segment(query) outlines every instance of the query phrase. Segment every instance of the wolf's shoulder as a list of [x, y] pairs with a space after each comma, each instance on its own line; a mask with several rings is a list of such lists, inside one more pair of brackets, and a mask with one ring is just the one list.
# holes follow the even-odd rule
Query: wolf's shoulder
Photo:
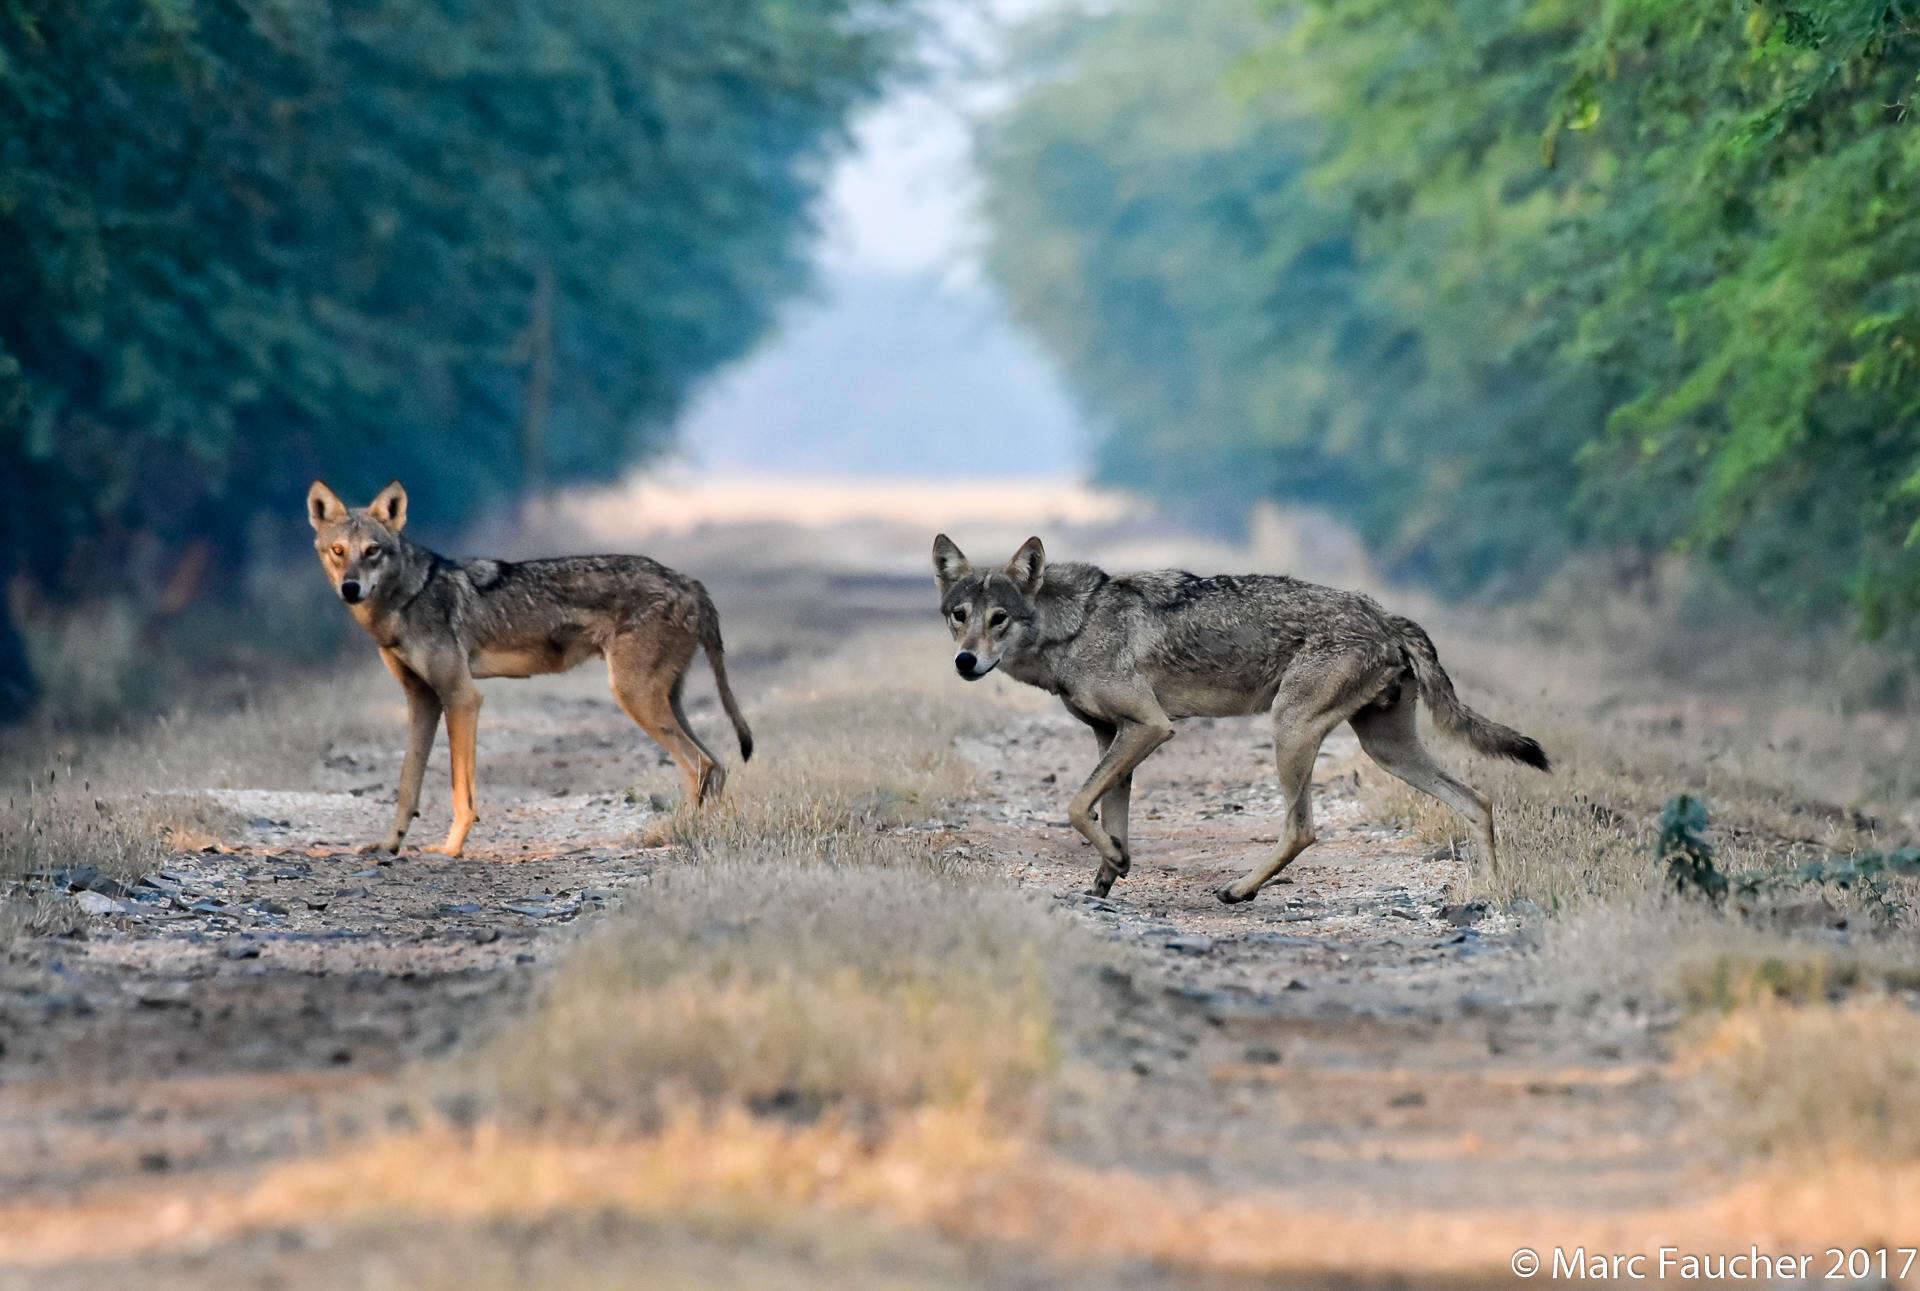
[[502, 582], [513, 568], [512, 562], [489, 558], [473, 558], [450, 562], [465, 577], [475, 590], [484, 592], [492, 589]]
[[1105, 588], [1114, 581], [1104, 570], [1097, 566], [1083, 562], [1059, 561], [1046, 564], [1043, 586], [1045, 594], [1064, 595], [1078, 598]]

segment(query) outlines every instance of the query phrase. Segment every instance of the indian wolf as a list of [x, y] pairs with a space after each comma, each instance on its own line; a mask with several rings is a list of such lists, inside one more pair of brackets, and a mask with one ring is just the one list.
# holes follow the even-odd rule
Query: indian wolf
[[1215, 893], [1223, 903], [1246, 902], [1313, 842], [1310, 777], [1322, 740], [1342, 721], [1350, 723], [1366, 753], [1384, 770], [1459, 811], [1478, 829], [1491, 865], [1495, 843], [1490, 802], [1438, 765], [1417, 737], [1416, 702], [1423, 697], [1438, 727], [1486, 755], [1511, 758], [1546, 771], [1550, 760], [1537, 741], [1476, 713], [1460, 701], [1427, 633], [1409, 619], [1388, 613], [1369, 597], [1277, 575], [1201, 576], [1172, 570], [1113, 576], [1087, 563], [1048, 564], [1040, 539], [1030, 538], [1003, 568], [978, 571], [944, 533], [932, 546], [942, 612], [956, 645], [955, 669], [970, 682], [1001, 668], [1012, 678], [1054, 693], [1097, 737], [1100, 760], [1069, 806], [1069, 820], [1103, 858], [1091, 891], [1103, 897], [1130, 868], [1128, 816], [1133, 771], [1173, 734], [1177, 718], [1272, 713], [1278, 777], [1287, 806], [1286, 832], [1273, 856]]
[[625, 712], [673, 757], [685, 778], [689, 805], [708, 799], [723, 787], [726, 769], [689, 729], [680, 696], [695, 648], [704, 650], [745, 761], [752, 753], [753, 739], [729, 685], [716, 609], [701, 583], [643, 556], [579, 556], [518, 562], [446, 559], [404, 537], [408, 496], [398, 480], [388, 484], [365, 509], [350, 509], [326, 484], [316, 481], [309, 490], [308, 509], [321, 562], [352, 615], [372, 636], [409, 702], [409, 734], [393, 827], [385, 841], [361, 850], [398, 852], [416, 812], [425, 765], [443, 713], [451, 752], [453, 819], [445, 841], [425, 850], [457, 857], [477, 816], [475, 786], [476, 723], [482, 700], [474, 679], [560, 673], [597, 654], [607, 661], [613, 693]]

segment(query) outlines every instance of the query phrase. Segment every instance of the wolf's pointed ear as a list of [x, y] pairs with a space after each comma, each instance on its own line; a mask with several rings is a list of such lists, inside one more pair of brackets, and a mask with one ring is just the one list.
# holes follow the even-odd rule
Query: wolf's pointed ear
[[1037, 593], [1043, 580], [1046, 560], [1044, 549], [1040, 539], [1036, 536], [1028, 539], [1018, 550], [1005, 568], [1005, 574], [1016, 583], [1023, 595], [1030, 597]]
[[347, 513], [347, 506], [323, 481], [315, 480], [310, 487], [307, 499], [307, 506], [310, 522], [316, 530], [327, 524], [343, 519]]
[[369, 505], [368, 510], [371, 517], [393, 531], [398, 532], [403, 528], [407, 517], [407, 493], [397, 478], [384, 487]]
[[940, 591], [943, 597], [952, 586], [972, 572], [972, 568], [966, 557], [947, 535], [941, 533], [936, 536], [933, 545], [933, 562]]

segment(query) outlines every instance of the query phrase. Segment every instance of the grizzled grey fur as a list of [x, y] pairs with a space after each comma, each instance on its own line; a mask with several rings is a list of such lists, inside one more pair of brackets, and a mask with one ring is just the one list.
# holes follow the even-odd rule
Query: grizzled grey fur
[[1277, 770], [1288, 809], [1286, 833], [1271, 859], [1216, 892], [1225, 903], [1245, 902], [1314, 841], [1309, 780], [1321, 742], [1336, 725], [1350, 722], [1367, 754], [1386, 771], [1461, 812], [1478, 829], [1491, 865], [1495, 846], [1490, 802], [1440, 767], [1417, 738], [1415, 702], [1424, 697], [1439, 729], [1480, 751], [1548, 770], [1548, 758], [1536, 741], [1475, 712], [1460, 701], [1427, 633], [1407, 618], [1388, 613], [1369, 597], [1278, 575], [1203, 576], [1172, 570], [1114, 576], [1088, 563], [1048, 564], [1039, 538], [1030, 538], [1003, 568], [976, 570], [944, 533], [934, 541], [933, 555], [943, 614], [957, 647], [956, 670], [973, 681], [995, 670], [1056, 695], [1096, 735], [1101, 760], [1069, 805], [1069, 820], [1103, 857], [1091, 891], [1103, 896], [1130, 867], [1127, 831], [1132, 772], [1173, 733], [1178, 718], [1273, 713]]
[[308, 510], [323, 566], [354, 617], [373, 638], [409, 701], [409, 743], [401, 774], [395, 822], [385, 842], [363, 850], [398, 851], [416, 812], [426, 759], [443, 713], [448, 731], [453, 783], [453, 819], [445, 842], [428, 850], [458, 856], [476, 816], [475, 743], [481, 698], [474, 679], [564, 672], [593, 656], [605, 657], [614, 695], [628, 715], [672, 755], [686, 780], [689, 805], [710, 797], [724, 785], [725, 768], [688, 728], [680, 700], [685, 674], [696, 649], [704, 650], [745, 760], [752, 752], [752, 737], [727, 680], [717, 611], [701, 583], [646, 557], [629, 555], [580, 556], [526, 561], [448, 560], [403, 536], [408, 498], [395, 480], [365, 508], [350, 508], [318, 480], [309, 491]]

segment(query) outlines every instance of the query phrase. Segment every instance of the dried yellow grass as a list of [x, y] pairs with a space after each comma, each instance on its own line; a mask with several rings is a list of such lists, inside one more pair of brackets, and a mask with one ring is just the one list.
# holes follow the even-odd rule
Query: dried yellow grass
[[754, 720], [769, 756], [737, 769], [724, 798], [674, 820], [672, 861], [568, 957], [533, 1010], [467, 1064], [466, 1075], [511, 1116], [558, 1124], [596, 1118], [647, 1124], [677, 1099], [814, 1116], [830, 1108], [870, 1118], [976, 1100], [1012, 1123], [1031, 1114], [1029, 1098], [1060, 1060], [1055, 1025], [1078, 986], [1066, 929], [1031, 896], [999, 886], [956, 856], [937, 816], [974, 786], [954, 741], [999, 716], [942, 677], [946, 657], [916, 636], [865, 638], [794, 677], [755, 707]]
[[812, 1114], [834, 1107], [871, 1115], [978, 1100], [1010, 1118], [1023, 1114], [1025, 1099], [1058, 1063], [1056, 990], [1073, 988], [1057, 925], [1025, 897], [914, 869], [782, 861], [777, 855], [704, 865], [662, 877], [568, 959], [537, 1008], [475, 1058], [478, 1079], [507, 1112], [548, 1122], [649, 1121], [677, 1099]]
[[373, 1142], [347, 1152], [270, 1169], [252, 1183], [198, 1193], [152, 1188], [96, 1196], [79, 1205], [0, 1205], [0, 1262], [25, 1267], [206, 1247], [251, 1232], [319, 1223], [526, 1221], [578, 1213], [615, 1213], [700, 1227], [766, 1226], [836, 1215], [981, 1242], [1043, 1250], [1057, 1266], [1142, 1259], [1189, 1271], [1271, 1276], [1337, 1269], [1350, 1276], [1424, 1275], [1497, 1276], [1519, 1246], [1649, 1253], [1662, 1243], [1699, 1251], [1745, 1250], [1752, 1241], [1791, 1251], [1894, 1241], [1920, 1209], [1920, 1165], [1836, 1159], [1811, 1172], [1766, 1174], [1677, 1205], [1599, 1213], [1531, 1209], [1447, 1211], [1336, 1207], [1279, 1191], [1221, 1192], [1189, 1176], [1154, 1178], [1078, 1165], [1004, 1132], [976, 1105], [920, 1109], [879, 1140], [835, 1120], [797, 1128], [734, 1111], [674, 1117], [654, 1136], [593, 1142], [541, 1140], [490, 1127], [468, 1136], [438, 1129]]
[[1796, 1004], [1765, 994], [1722, 1018], [1690, 1052], [1706, 1080], [1713, 1117], [1722, 1138], [1752, 1152], [1815, 1170], [1834, 1160], [1885, 1162], [1908, 1168], [1920, 1167], [1920, 1014], [1904, 1003], [1882, 996], [1852, 999], [1835, 1006]]

